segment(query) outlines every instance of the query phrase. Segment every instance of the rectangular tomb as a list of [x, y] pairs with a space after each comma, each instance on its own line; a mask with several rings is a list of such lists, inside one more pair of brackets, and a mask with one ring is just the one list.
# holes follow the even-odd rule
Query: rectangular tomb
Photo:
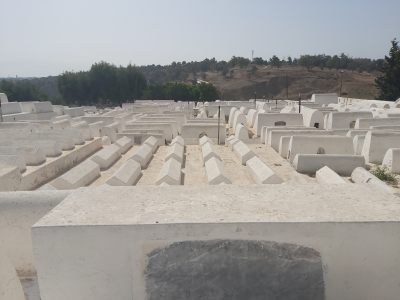
[[346, 185], [266, 185], [243, 187], [234, 186], [160, 187], [108, 187], [76, 190], [33, 227], [33, 245], [42, 300], [57, 300], [162, 299], [166, 300], [189, 299], [229, 299], [234, 292], [241, 299], [350, 299], [374, 299], [397, 300], [400, 290], [398, 275], [400, 271], [399, 251], [400, 247], [400, 204], [396, 196], [364, 185], [350, 184]]

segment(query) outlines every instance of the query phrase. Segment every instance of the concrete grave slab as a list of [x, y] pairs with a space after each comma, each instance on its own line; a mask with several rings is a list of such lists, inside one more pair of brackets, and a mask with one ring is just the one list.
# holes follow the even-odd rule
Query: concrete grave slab
[[169, 185], [182, 185], [182, 181], [181, 162], [173, 158], [169, 158], [163, 165], [156, 181], [156, 185], [161, 185], [159, 184], [165, 183]]
[[105, 170], [112, 166], [121, 156], [120, 152], [120, 148], [117, 144], [114, 144], [106, 146], [103, 149], [93, 155], [90, 159], [99, 165], [99, 166], [101, 170]]
[[316, 173], [316, 178], [318, 183], [321, 184], [345, 184], [349, 182], [340, 176], [334, 171], [327, 166], [322, 167], [324, 168], [319, 169]]
[[140, 163], [132, 159], [128, 159], [106, 182], [106, 184], [114, 186], [130, 186], [135, 184], [138, 180], [141, 175], [141, 168]]
[[231, 182], [223, 173], [223, 162], [217, 158], [216, 157], [212, 157], [205, 162], [205, 166], [208, 182], [208, 184], [212, 185], [227, 184], [231, 184]]
[[50, 184], [58, 189], [63, 190], [77, 189], [77, 188], [86, 186], [92, 182], [100, 176], [100, 168], [98, 164], [92, 160], [88, 159], [56, 179]]
[[257, 184], [279, 184], [283, 182], [283, 180], [277, 175], [263, 162], [256, 156], [254, 156], [254, 157], [248, 160], [247, 159], [246, 165], [252, 177]]

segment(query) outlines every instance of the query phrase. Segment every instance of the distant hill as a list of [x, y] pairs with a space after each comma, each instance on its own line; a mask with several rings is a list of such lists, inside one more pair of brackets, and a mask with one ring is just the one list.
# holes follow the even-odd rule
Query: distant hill
[[[160, 69], [154, 69], [147, 67], [139, 67], [151, 84], [156, 77], [159, 83], [171, 81], [176, 81], [191, 82], [201, 80], [209, 82], [215, 85], [219, 91], [223, 100], [246, 100], [254, 97], [255, 91], [258, 98], [273, 98], [286, 99], [286, 81], [288, 85], [289, 99], [297, 99], [300, 92], [302, 99], [308, 98], [314, 93], [339, 92], [340, 88], [340, 82], [341, 72], [335, 69], [327, 69], [313, 68], [309, 70], [305, 67], [296, 65], [294, 66], [284, 65], [279, 68], [268, 65], [257, 65], [252, 64], [242, 68], [238, 67], [228, 68], [223, 71], [188, 72], [175, 74], [160, 72]], [[354, 98], [375, 99], [377, 92], [374, 82], [378, 72], [364, 72], [345, 70], [343, 72], [343, 81], [342, 94]], [[42, 92], [48, 95], [50, 99], [59, 99], [61, 96], [57, 84], [57, 76], [51, 76], [40, 78], [29, 78], [29, 81], [38, 88]]]
[[[302, 99], [308, 98], [314, 93], [318, 93], [337, 92], [339, 95], [341, 73], [336, 70], [320, 69], [315, 68], [310, 70], [300, 66], [284, 66], [280, 68], [269, 66], [251, 66], [245, 69], [237, 68], [232, 68], [225, 76], [218, 72], [206, 72], [202, 77], [202, 79], [212, 83], [217, 87], [220, 92], [223, 99], [246, 99], [253, 98], [256, 91], [258, 98], [270, 98], [286, 99], [286, 86], [288, 86], [288, 91], [289, 99], [297, 99], [300, 92]], [[345, 70], [343, 73], [342, 95], [347, 95], [352, 98], [375, 99], [377, 92], [374, 81], [378, 73], [371, 73]]]

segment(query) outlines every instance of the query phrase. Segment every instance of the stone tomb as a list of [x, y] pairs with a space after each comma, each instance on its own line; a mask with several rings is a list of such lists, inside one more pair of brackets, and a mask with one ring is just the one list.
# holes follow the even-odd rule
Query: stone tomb
[[394, 195], [364, 185], [349, 184], [345, 185], [263, 185], [244, 187], [231, 186], [195, 187], [109, 187], [77, 190], [32, 227], [33, 245], [42, 300], [64, 300], [77, 299], [94, 300], [127, 299], [143, 300], [148, 299], [166, 300], [209, 299], [217, 300], [240, 299], [373, 299], [397, 300], [400, 292], [397, 275], [400, 271], [398, 251], [400, 247], [400, 203]]

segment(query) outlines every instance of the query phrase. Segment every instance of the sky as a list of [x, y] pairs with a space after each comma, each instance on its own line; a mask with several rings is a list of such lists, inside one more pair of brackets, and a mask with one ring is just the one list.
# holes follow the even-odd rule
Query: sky
[[255, 57], [270, 58], [273, 54], [282, 57], [297, 57], [303, 54], [327, 54], [331, 55], [343, 53], [355, 57], [382, 58], [388, 52], [392, 38], [400, 39], [400, 0], [265, 0], [141, 0], [0, 0], [0, 77], [39, 77], [60, 74], [65, 71], [75, 71], [88, 70], [94, 62], [105, 61], [118, 65], [134, 64], [138, 65], [157, 64], [165, 65], [175, 61], [188, 61], [212, 58], [228, 60], [233, 56], [251, 57], [252, 49]]

